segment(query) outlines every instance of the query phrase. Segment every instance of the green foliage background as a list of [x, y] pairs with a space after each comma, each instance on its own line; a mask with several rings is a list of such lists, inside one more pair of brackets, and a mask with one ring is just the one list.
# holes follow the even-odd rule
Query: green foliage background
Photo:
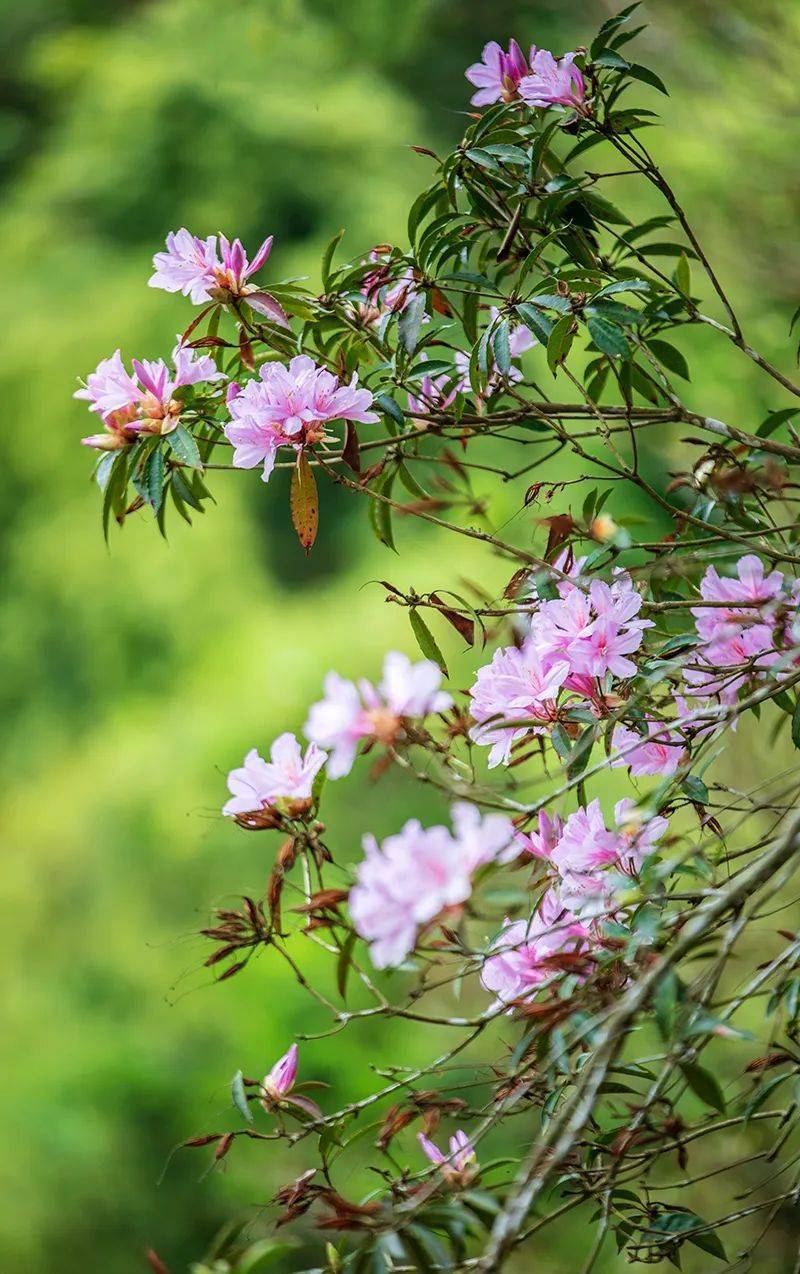
[[[230, 1120], [226, 1079], [238, 1068], [260, 1074], [299, 1032], [323, 1026], [281, 967], [263, 959], [221, 989], [200, 970], [206, 949], [193, 935], [216, 902], [263, 889], [274, 843], [222, 822], [223, 775], [251, 745], [298, 726], [327, 669], [374, 674], [389, 643], [412, 648], [404, 617], [365, 582], [387, 576], [423, 590], [485, 569], [478, 555], [402, 525], [400, 561], [374, 542], [362, 507], [347, 499], [325, 499], [320, 543], [306, 562], [291, 533], [282, 474], [265, 490], [255, 475], [219, 475], [218, 504], [190, 529], [173, 524], [168, 545], [140, 518], [103, 546], [89, 456], [76, 444], [87, 423], [71, 396], [77, 380], [120, 343], [126, 355], [159, 356], [189, 319], [188, 302], [146, 289], [150, 257], [171, 227], [238, 234], [250, 245], [275, 232], [271, 278], [314, 274], [321, 247], [343, 225], [350, 255], [380, 240], [403, 241], [406, 208], [428, 173], [408, 144], [446, 145], [457, 135], [469, 94], [462, 71], [492, 35], [561, 49], [587, 41], [612, 6], [598, 0], [187, 0], [3, 0], [0, 4], [0, 240], [3, 245], [0, 363], [0, 664], [2, 668], [3, 984], [0, 1193], [0, 1268], [8, 1274], [121, 1274], [144, 1269], [144, 1248], [154, 1246], [177, 1272], [203, 1253], [216, 1229], [238, 1209], [264, 1203], [279, 1183], [304, 1170], [303, 1151], [235, 1154], [228, 1169], [199, 1180], [205, 1158], [197, 1151], [165, 1161], [175, 1142]], [[800, 8], [795, 0], [655, 0], [641, 54], [673, 87], [656, 147], [704, 234], [756, 341], [785, 361], [787, 317], [799, 297], [796, 69], [800, 48]], [[398, 1028], [341, 1035], [304, 1049], [305, 1067], [347, 1100], [370, 1084], [369, 1062], [399, 1054], [410, 1061], [426, 1045]], [[362, 776], [332, 789], [326, 817], [342, 856], [355, 854], [364, 829], [387, 832], [420, 806], [420, 793], [391, 780], [365, 790]], [[714, 414], [748, 423], [770, 408], [746, 363], [710, 355], [695, 393]], [[582, 1236], [562, 1232], [545, 1268], [553, 1274], [575, 1270]], [[470, 661], [445, 637], [456, 669], [467, 679]]]

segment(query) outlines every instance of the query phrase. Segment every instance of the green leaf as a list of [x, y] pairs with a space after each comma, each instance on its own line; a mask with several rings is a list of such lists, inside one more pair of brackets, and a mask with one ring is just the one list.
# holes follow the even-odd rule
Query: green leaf
[[668, 970], [658, 984], [653, 997], [653, 1007], [656, 1024], [660, 1034], [666, 1044], [674, 1040], [680, 984], [674, 971]]
[[677, 285], [680, 291], [688, 298], [691, 294], [691, 273], [688, 258], [685, 251], [681, 251], [676, 265], [675, 274]]
[[231, 1095], [233, 1103], [246, 1122], [250, 1124], [254, 1123], [253, 1115], [248, 1101], [243, 1079], [243, 1074], [241, 1070], [238, 1070], [233, 1077], [231, 1084]]
[[[386, 501], [378, 498], [374, 498], [370, 501], [369, 512], [370, 521], [377, 538], [387, 547], [397, 553], [394, 537], [392, 522], [392, 506]], [[375, 487], [375, 492], [388, 496], [394, 479], [394, 474], [381, 485]]]
[[725, 1111], [725, 1100], [718, 1081], [710, 1072], [696, 1063], [683, 1063], [680, 1068], [683, 1075], [689, 1087], [701, 1101], [721, 1113]]
[[331, 266], [334, 254], [345, 233], [345, 229], [341, 229], [328, 244], [323, 254], [321, 266], [321, 275], [323, 287], [326, 292], [330, 289], [332, 279]]
[[436, 641], [426, 623], [416, 608], [410, 608], [409, 613], [409, 618], [413, 632], [420, 650], [425, 658], [437, 663], [444, 675], [448, 675], [447, 666], [441, 651]]
[[264, 1270], [279, 1263], [283, 1263], [283, 1269], [287, 1268], [284, 1262], [290, 1253], [296, 1253], [296, 1245], [287, 1241], [278, 1241], [269, 1237], [258, 1241], [251, 1245], [239, 1259], [233, 1269], [233, 1274], [260, 1274]]
[[502, 319], [495, 330], [493, 340], [494, 357], [498, 370], [503, 377], [507, 377], [511, 369], [511, 358], [509, 336], [509, 323], [507, 319]]
[[583, 193], [582, 200], [592, 213], [601, 220], [611, 224], [632, 225], [630, 218], [604, 197], [593, 191]]
[[412, 354], [416, 348], [418, 343], [422, 322], [425, 315], [426, 301], [424, 294], [417, 294], [410, 302], [402, 312], [398, 321], [398, 332], [401, 344], [408, 354]]
[[336, 976], [337, 989], [343, 1001], [346, 999], [346, 990], [348, 977], [352, 961], [352, 952], [358, 936], [353, 929], [348, 935], [342, 946], [337, 959]]
[[627, 70], [631, 64], [627, 60], [611, 50], [606, 50], [592, 59], [593, 64], [600, 67], [621, 70]]
[[301, 451], [292, 472], [290, 494], [290, 506], [292, 521], [301, 545], [308, 554], [314, 543], [318, 532], [319, 505], [316, 481], [305, 451]]
[[796, 749], [800, 749], [800, 700], [798, 700], [793, 712], [791, 722], [791, 736], [792, 742]]
[[627, 69], [627, 75], [636, 79], [656, 89], [663, 94], [669, 96], [668, 90], [663, 81], [657, 74], [648, 68], [636, 63], [630, 63]]
[[618, 325], [604, 318], [597, 316], [589, 317], [587, 324], [590, 336], [598, 349], [608, 356], [628, 358], [630, 351], [630, 347], [623, 331]]
[[709, 801], [709, 793], [706, 784], [696, 775], [687, 775], [683, 780], [681, 784], [681, 789], [693, 801], [702, 805], [707, 805]]
[[405, 425], [405, 418], [402, 410], [395, 400], [389, 395], [385, 393], [380, 393], [375, 396], [374, 401], [381, 411], [402, 429]]
[[176, 429], [167, 435], [168, 443], [172, 452], [180, 462], [191, 468], [198, 469], [202, 468], [199, 450], [196, 441], [192, 435], [184, 426], [179, 424]]
[[673, 346], [661, 339], [649, 339], [646, 343], [661, 363], [668, 369], [688, 381], [691, 379], [688, 364], [683, 354]]
[[566, 357], [571, 347], [573, 340], [573, 331], [574, 321], [572, 315], [568, 314], [563, 316], [554, 326], [547, 343], [547, 360], [550, 370], [555, 374], [558, 366]]
[[518, 303], [517, 312], [541, 343], [546, 346], [555, 325], [552, 319], [535, 306], [529, 303]]

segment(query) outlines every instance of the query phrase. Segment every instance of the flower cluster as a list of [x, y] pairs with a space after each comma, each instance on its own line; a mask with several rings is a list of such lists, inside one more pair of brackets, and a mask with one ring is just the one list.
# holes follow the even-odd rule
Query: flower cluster
[[692, 609], [698, 636], [703, 643], [696, 652], [696, 666], [686, 669], [686, 679], [695, 695], [718, 695], [722, 703], [734, 703], [740, 689], [751, 684], [757, 676], [777, 663], [783, 653], [799, 643], [795, 628], [799, 593], [777, 569], [766, 575], [763, 564], [755, 555], [747, 555], [738, 560], [736, 577], [721, 577], [714, 566], [709, 566], [701, 582], [700, 590], [703, 600], [722, 604], [711, 607], [698, 606]]
[[472, 878], [478, 868], [490, 862], [502, 862], [517, 853], [512, 823], [504, 815], [492, 814], [482, 817], [474, 806], [460, 802], [452, 808], [453, 833], [443, 826], [423, 828], [418, 820], [409, 820], [400, 832], [385, 839], [380, 846], [372, 835], [364, 838], [365, 857], [357, 869], [357, 883], [350, 893], [349, 905], [356, 931], [369, 942], [372, 961], [378, 969], [400, 964], [414, 949], [422, 932], [447, 915], [455, 915], [472, 893]]
[[165, 435], [174, 431], [180, 422], [182, 404], [174, 395], [180, 387], [221, 380], [223, 376], [209, 356], [196, 356], [179, 341], [172, 354], [173, 365], [171, 369], [161, 359], [156, 362], [133, 360], [133, 375], [125, 367], [119, 349], [111, 357], [102, 361], [73, 397], [89, 402], [89, 410], [101, 418], [105, 426], [105, 432], [82, 438], [83, 444], [98, 450], [113, 451], [128, 446], [143, 434]]
[[657, 816], [643, 821], [629, 797], [615, 804], [615, 827], [608, 829], [598, 799], [577, 810], [564, 822], [540, 813], [538, 830], [528, 836], [517, 833], [517, 844], [548, 864], [552, 881], [531, 919], [508, 922], [490, 947], [481, 974], [482, 985], [496, 996], [496, 1005], [527, 999], [567, 968], [583, 976], [593, 965], [592, 950], [602, 939], [602, 919], [621, 914], [617, 888], [625, 876], [633, 876], [666, 831], [667, 819]]
[[479, 90], [471, 97], [471, 105], [482, 106], [501, 101], [507, 102], [520, 98], [531, 107], [544, 108], [554, 105], [562, 105], [579, 111], [584, 109], [586, 92], [584, 77], [576, 63], [574, 53], [568, 53], [558, 60], [547, 50], [539, 50], [533, 45], [527, 60], [516, 40], [511, 40], [507, 53], [497, 41], [491, 41], [484, 47], [481, 62], [473, 64], [466, 72], [466, 79]]
[[262, 481], [268, 481], [274, 467], [277, 450], [282, 446], [292, 447], [298, 453], [311, 443], [326, 440], [325, 425], [334, 420], [376, 423], [378, 415], [370, 410], [373, 399], [370, 391], [358, 387], [358, 379], [355, 374], [348, 385], [341, 385], [337, 377], [305, 355], [297, 355], [287, 365], [274, 361], [265, 363], [261, 368], [259, 378], [248, 382], [244, 387], [232, 386], [227, 399], [232, 423], [225, 424], [225, 435], [234, 446], [233, 465], [239, 468], [252, 468], [262, 465]]
[[442, 713], [452, 706], [452, 697], [441, 689], [442, 672], [434, 662], [426, 660], [414, 664], [400, 652], [390, 652], [385, 658], [382, 678], [377, 687], [362, 678], [357, 685], [331, 671], [324, 681], [324, 698], [311, 706], [305, 728], [307, 737], [329, 752], [328, 775], [334, 779], [350, 773], [358, 746], [363, 743], [394, 744], [408, 728], [410, 722], [433, 713]]
[[480, 745], [490, 746], [489, 765], [508, 764], [514, 744], [527, 735], [544, 733], [559, 717], [558, 696], [562, 688], [593, 704], [598, 698], [597, 680], [607, 677], [628, 678], [636, 672], [636, 666], [629, 656], [640, 648], [644, 632], [653, 622], [638, 617], [643, 600], [626, 572], [619, 572], [611, 585], [595, 579], [585, 588], [565, 578], [559, 584], [559, 597], [541, 603], [533, 619], [530, 633], [520, 648], [509, 647], [498, 650], [490, 664], [479, 669], [472, 692], [473, 740]]

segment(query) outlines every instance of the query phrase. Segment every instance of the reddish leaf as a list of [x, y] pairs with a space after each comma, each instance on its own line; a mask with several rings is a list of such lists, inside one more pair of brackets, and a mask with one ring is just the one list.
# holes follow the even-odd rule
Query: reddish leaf
[[360, 474], [361, 470], [360, 453], [358, 435], [355, 426], [352, 422], [348, 421], [346, 428], [345, 440], [342, 454], [342, 458], [355, 474]]
[[290, 500], [290, 505], [293, 524], [301, 544], [308, 553], [317, 537], [319, 511], [317, 486], [312, 470], [305, 452], [301, 452], [292, 474]]

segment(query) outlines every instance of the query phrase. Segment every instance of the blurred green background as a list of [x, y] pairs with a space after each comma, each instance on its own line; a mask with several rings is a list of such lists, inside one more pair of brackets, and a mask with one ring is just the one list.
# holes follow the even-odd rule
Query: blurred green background
[[[597, 0], [237, 0], [3, 0], [0, 4], [0, 240], [3, 244], [0, 471], [0, 659], [2, 668], [3, 984], [0, 1192], [0, 1268], [7, 1274], [125, 1274], [145, 1268], [144, 1249], [153, 1245], [176, 1272], [201, 1255], [217, 1228], [237, 1210], [264, 1203], [278, 1184], [308, 1167], [303, 1150], [236, 1153], [225, 1170], [200, 1180], [205, 1156], [185, 1151], [163, 1171], [169, 1150], [184, 1137], [230, 1122], [227, 1081], [236, 1068], [260, 1075], [296, 1034], [325, 1025], [275, 962], [264, 959], [221, 988], [200, 969], [208, 948], [193, 936], [216, 903], [263, 890], [275, 842], [223, 823], [224, 775], [248, 749], [300, 724], [327, 668], [377, 674], [380, 652], [394, 644], [411, 649], [405, 617], [366, 582], [382, 576], [423, 589], [486, 570], [475, 551], [436, 556], [436, 536], [404, 527], [399, 562], [374, 541], [359, 502], [325, 499], [320, 544], [307, 562], [289, 530], [283, 474], [266, 490], [255, 475], [218, 475], [217, 504], [190, 529], [173, 523], [168, 544], [140, 517], [103, 546], [89, 456], [77, 444], [87, 419], [71, 398], [77, 379], [111, 351], [157, 358], [190, 318], [188, 302], [146, 288], [152, 254], [172, 227], [237, 234], [252, 248], [269, 231], [277, 237], [268, 277], [315, 276], [321, 247], [344, 225], [350, 256], [378, 241], [403, 241], [406, 208], [429, 171], [410, 143], [442, 147], [457, 138], [469, 92], [462, 73], [491, 36], [563, 49], [586, 43], [614, 6]], [[670, 126], [654, 139], [758, 343], [785, 364], [787, 318], [800, 292], [797, 77], [800, 7], [792, 0], [663, 0], [650, 6], [639, 55], [670, 82], [673, 97], [658, 104]], [[331, 789], [326, 817], [342, 855], [355, 854], [363, 831], [389, 832], [413, 811], [433, 812], [432, 800], [390, 779], [368, 788], [362, 777]], [[421, 1054], [431, 1046], [398, 1028], [345, 1034], [303, 1049], [303, 1066], [347, 1101], [370, 1084], [369, 1060]], [[715, 415], [751, 424], [781, 400], [724, 352], [710, 353], [695, 391]], [[563, 1236], [541, 1269], [573, 1272], [586, 1245], [574, 1231]], [[465, 680], [471, 663], [444, 640]], [[624, 1268], [609, 1255], [602, 1270]]]

